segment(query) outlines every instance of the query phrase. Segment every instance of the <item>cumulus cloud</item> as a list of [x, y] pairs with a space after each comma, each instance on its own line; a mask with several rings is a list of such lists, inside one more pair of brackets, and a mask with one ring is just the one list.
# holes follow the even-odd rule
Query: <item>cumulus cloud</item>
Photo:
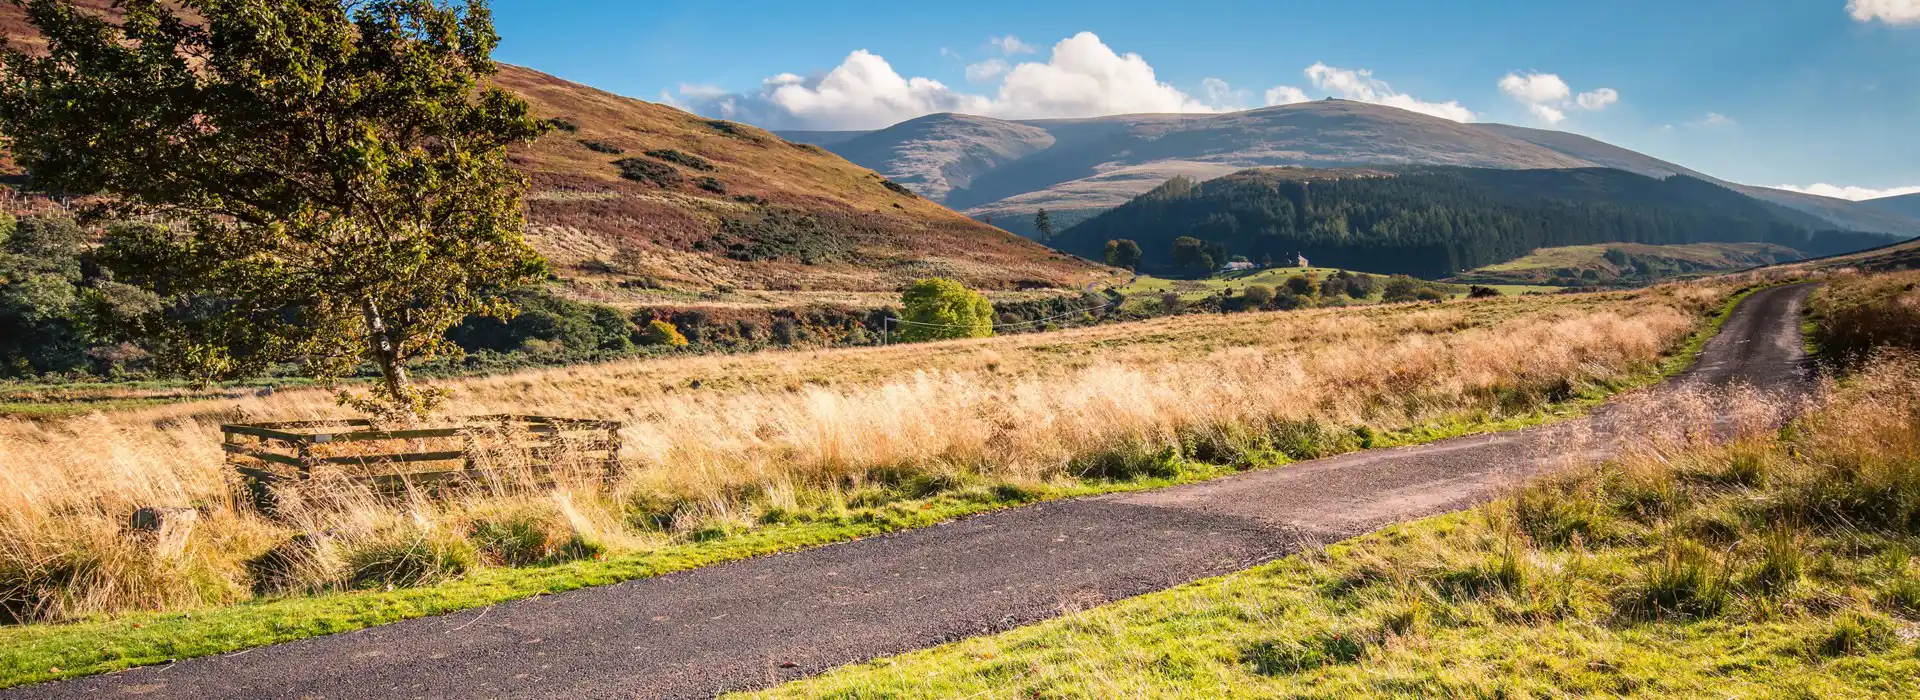
[[1619, 93], [1611, 88], [1598, 88], [1600, 89], [1579, 94], [1576, 99], [1577, 105], [1583, 109], [1592, 110], [1601, 110], [1618, 101]]
[[1525, 106], [1537, 118], [1549, 124], [1558, 124], [1567, 118], [1567, 110], [1572, 107], [1597, 112], [1618, 101], [1619, 93], [1612, 88], [1602, 88], [1574, 95], [1570, 86], [1556, 74], [1532, 72], [1527, 74], [1509, 73], [1497, 83], [1501, 90]]
[[[674, 104], [702, 113], [779, 129], [872, 129], [937, 112], [959, 112], [1012, 119], [1078, 117], [1147, 112], [1208, 112], [1234, 108], [1248, 96], [1215, 78], [1203, 84], [1198, 98], [1159, 80], [1153, 68], [1139, 54], [1115, 52], [1091, 32], [1083, 32], [1056, 43], [1047, 60], [1011, 64], [996, 58], [967, 66], [967, 80], [981, 83], [1000, 82], [992, 95], [970, 94], [929, 78], [901, 76], [884, 58], [865, 50], [855, 51], [827, 74], [805, 78], [788, 72], [765, 80], [757, 91], [727, 94], [684, 91], [670, 99]], [[1003, 51], [1018, 50], [1008, 37], [994, 40]]]
[[1499, 82], [1499, 87], [1506, 93], [1523, 102], [1539, 104], [1561, 102], [1567, 99], [1571, 93], [1569, 86], [1557, 74], [1543, 73], [1533, 73], [1523, 76], [1516, 73], [1510, 73]]
[[1352, 70], [1332, 67], [1322, 63], [1316, 63], [1305, 70], [1305, 74], [1314, 85], [1336, 96], [1355, 101], [1389, 106], [1460, 122], [1473, 122], [1477, 115], [1456, 101], [1440, 102], [1424, 101], [1394, 90], [1384, 81], [1373, 77], [1371, 70], [1361, 69]]
[[[1117, 52], [1089, 31], [1056, 42], [1044, 60], [1017, 62], [996, 56], [964, 66], [965, 80], [984, 87], [976, 91], [955, 88], [929, 78], [902, 76], [882, 57], [865, 50], [854, 51], [832, 70], [808, 77], [786, 72], [767, 79], [754, 91], [727, 92], [707, 85], [683, 85], [678, 93], [664, 96], [669, 103], [701, 114], [748, 122], [772, 129], [875, 129], [938, 112], [957, 112], [1011, 119], [1088, 117], [1133, 113], [1201, 113], [1245, 109], [1257, 96], [1218, 78], [1205, 78], [1191, 94], [1160, 80], [1152, 66], [1138, 54]], [[1305, 70], [1306, 77], [1323, 93], [1352, 100], [1390, 106], [1461, 122], [1474, 121], [1477, 115], [1456, 101], [1437, 102], [1422, 100], [1397, 91], [1365, 69], [1344, 69], [1317, 63]], [[1283, 84], [1263, 92], [1265, 105], [1281, 105], [1309, 101], [1306, 91]], [[1009, 56], [1027, 45], [1011, 37], [995, 37], [991, 46]]]
[[1730, 117], [1716, 112], [1709, 112], [1706, 116], [1691, 125], [1705, 127], [1724, 127], [1737, 125], [1737, 121]]
[[1014, 35], [991, 37], [988, 44], [1004, 55], [1009, 56], [1034, 53], [1038, 50], [1031, 45], [1024, 42]]
[[1276, 106], [1301, 103], [1311, 100], [1306, 93], [1300, 89], [1292, 86], [1280, 85], [1265, 91], [1265, 105], [1270, 106]]
[[1010, 67], [1006, 62], [999, 59], [991, 59], [968, 65], [965, 69], [965, 74], [968, 81], [978, 83], [986, 83], [994, 81], [1009, 71]]
[[1851, 17], [1857, 22], [1869, 22], [1877, 20], [1890, 25], [1920, 25], [1920, 0], [1849, 0], [1846, 8]]
[[1824, 183], [1816, 183], [1808, 186], [1786, 185], [1774, 185], [1773, 188], [1783, 190], [1856, 201], [1860, 201], [1912, 194], [1920, 194], [1920, 186], [1897, 187], [1880, 189], [1852, 186], [1843, 186]]

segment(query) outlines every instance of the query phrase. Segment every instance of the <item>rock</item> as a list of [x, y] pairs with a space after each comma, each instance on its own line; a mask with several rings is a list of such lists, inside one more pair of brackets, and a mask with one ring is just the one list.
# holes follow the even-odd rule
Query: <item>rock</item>
[[165, 557], [179, 556], [183, 552], [199, 517], [197, 509], [181, 507], [144, 507], [135, 510], [129, 520], [129, 530], [138, 536], [150, 541], [156, 554]]

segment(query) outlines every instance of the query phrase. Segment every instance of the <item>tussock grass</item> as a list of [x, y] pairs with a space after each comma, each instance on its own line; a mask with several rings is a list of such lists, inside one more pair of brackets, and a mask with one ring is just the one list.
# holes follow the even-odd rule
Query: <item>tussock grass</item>
[[[1540, 419], [1561, 400], [1599, 395], [1655, 379], [1662, 360], [1727, 299], [1733, 286], [1691, 285], [1622, 294], [1479, 301], [1434, 305], [1170, 319], [1036, 335], [900, 347], [633, 362], [449, 382], [456, 413], [539, 413], [624, 420], [625, 465], [610, 485], [588, 467], [548, 488], [510, 477], [491, 491], [390, 499], [326, 478], [282, 498], [278, 521], [239, 508], [217, 444], [221, 421], [337, 417], [342, 410], [319, 390], [190, 403], [55, 422], [0, 422], [0, 598], [10, 627], [0, 625], [0, 683], [14, 683], [236, 649], [904, 528], [1040, 499], [1171, 484], [1370, 446], [1418, 441]], [[202, 517], [182, 552], [163, 555], [123, 530], [132, 509], [147, 505], [192, 506]]]
[[[856, 666], [766, 692], [765, 697], [1537, 697], [1629, 695], [1655, 697], [1910, 697], [1920, 693], [1920, 570], [1912, 559], [1920, 540], [1915, 479], [1920, 477], [1920, 355], [1883, 353], [1845, 382], [1831, 382], [1782, 430], [1783, 400], [1736, 389], [1626, 405], [1630, 451], [1611, 462], [1579, 466], [1527, 485], [1475, 511], [1416, 522], [1259, 568], [997, 635]], [[1735, 416], [1717, 435], [1702, 418], [1715, 413]]]

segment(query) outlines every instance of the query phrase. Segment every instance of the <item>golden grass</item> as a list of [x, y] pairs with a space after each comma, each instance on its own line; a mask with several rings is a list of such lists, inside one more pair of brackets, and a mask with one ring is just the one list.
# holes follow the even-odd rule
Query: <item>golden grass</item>
[[[323, 590], [364, 584], [352, 567], [356, 551], [410, 537], [458, 575], [479, 522], [501, 508], [534, 507], [600, 548], [639, 549], [714, 524], [745, 526], [771, 509], [840, 507], [857, 494], [902, 483], [1028, 483], [1070, 480], [1105, 462], [1181, 454], [1197, 440], [1234, 442], [1291, 423], [1394, 430], [1433, 422], [1525, 413], [1581, 387], [1621, 381], [1654, 365], [1727, 296], [1732, 286], [1688, 285], [1621, 294], [1503, 299], [1435, 305], [1177, 318], [1043, 334], [912, 346], [687, 358], [559, 369], [449, 382], [456, 414], [529, 413], [622, 420], [626, 467], [615, 487], [576, 481], [555, 489], [392, 503], [350, 489], [293, 499], [285, 521], [266, 520], [237, 508], [218, 440], [222, 421], [342, 417], [330, 394], [317, 390], [174, 405], [53, 422], [0, 421], [0, 603], [31, 619], [48, 620], [100, 612], [186, 608], [244, 600], [262, 589], [261, 556], [305, 532], [319, 535], [291, 558], [299, 572], [279, 590]], [[204, 514], [183, 555], [158, 556], [120, 531], [129, 514], [139, 506], [194, 506]]]

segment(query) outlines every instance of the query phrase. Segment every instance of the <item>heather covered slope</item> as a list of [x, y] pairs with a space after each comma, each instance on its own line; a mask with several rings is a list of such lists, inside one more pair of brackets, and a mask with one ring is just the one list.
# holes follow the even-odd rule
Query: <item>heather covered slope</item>
[[[1101, 268], [1055, 252], [967, 218], [890, 184], [878, 175], [816, 147], [792, 144], [758, 128], [699, 117], [670, 107], [616, 96], [523, 68], [508, 67], [498, 83], [531, 101], [539, 114], [570, 125], [517, 152], [516, 161], [529, 174], [534, 192], [530, 202], [536, 246], [583, 282], [643, 284], [704, 291], [727, 286], [750, 289], [888, 291], [916, 277], [945, 276], [990, 289], [1079, 286], [1106, 273]], [[623, 177], [620, 161], [632, 158], [653, 173], [638, 181]]]
[[[889, 292], [913, 278], [945, 275], [985, 289], [1078, 288], [1107, 271], [985, 225], [887, 184], [884, 178], [816, 147], [795, 145], [754, 127], [704, 119], [667, 106], [621, 97], [525, 68], [504, 65], [497, 84], [529, 100], [540, 116], [555, 119], [563, 128], [515, 153], [515, 161], [531, 179], [532, 241], [576, 293], [615, 302], [633, 288], [685, 296], [722, 290]], [[16, 5], [0, 2], [0, 34], [28, 47], [42, 44]], [[107, 9], [109, 0], [80, 0], [83, 7]], [[622, 178], [624, 158], [640, 180]], [[513, 27], [500, 28], [511, 42]]]

